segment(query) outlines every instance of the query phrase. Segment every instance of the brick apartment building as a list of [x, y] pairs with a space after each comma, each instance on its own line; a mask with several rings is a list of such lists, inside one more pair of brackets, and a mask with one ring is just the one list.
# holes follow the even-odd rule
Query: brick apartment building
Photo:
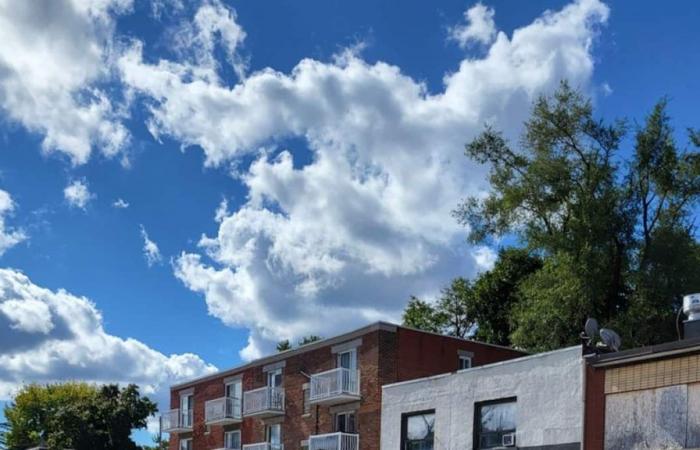
[[171, 410], [161, 416], [162, 430], [171, 434], [170, 450], [204, 450], [227, 449], [256, 450], [379, 450], [382, 385], [419, 378], [518, 357], [523, 353], [508, 348], [420, 331], [383, 322], [379, 322], [348, 333], [269, 356], [238, 367], [171, 387]]

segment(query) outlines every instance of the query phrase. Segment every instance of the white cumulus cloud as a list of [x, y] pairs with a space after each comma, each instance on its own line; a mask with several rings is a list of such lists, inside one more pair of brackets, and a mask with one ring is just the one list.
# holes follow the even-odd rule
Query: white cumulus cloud
[[4, 254], [8, 249], [27, 239], [26, 233], [20, 229], [15, 229], [6, 225], [6, 218], [15, 210], [16, 206], [10, 194], [4, 190], [0, 190], [0, 255]]
[[[218, 234], [201, 238], [198, 252], [185, 251], [175, 261], [175, 273], [188, 288], [203, 295], [210, 313], [230, 325], [250, 328], [249, 344], [240, 354], [249, 359], [271, 349], [272, 341], [312, 333], [328, 335], [371, 320], [396, 317], [410, 294], [431, 295], [455, 275], [469, 276], [491, 263], [488, 253], [466, 247], [463, 231], [449, 215], [463, 196], [478, 193], [485, 187], [485, 170], [463, 157], [463, 145], [489, 123], [515, 137], [536, 95], [554, 90], [562, 78], [586, 89], [594, 68], [592, 44], [599, 26], [607, 21], [608, 8], [598, 0], [578, 0], [559, 11], [548, 11], [529, 25], [516, 29], [510, 37], [503, 33], [496, 34], [482, 58], [460, 60], [458, 68], [445, 76], [442, 91], [433, 92], [395, 66], [383, 62], [369, 63], [350, 50], [327, 62], [304, 58], [289, 74], [269, 68], [251, 73], [231, 87], [212, 74], [210, 61], [194, 58], [146, 63], [141, 45], [136, 44], [118, 61], [123, 81], [148, 100], [151, 114], [149, 128], [153, 136], [167, 135], [187, 146], [200, 146], [210, 167], [235, 161], [242, 155], [258, 153], [254, 162], [238, 174], [249, 191], [247, 202], [231, 213], [226, 206], [217, 209]], [[295, 165], [293, 149], [278, 151], [275, 145], [290, 137], [302, 138], [314, 155], [310, 164]], [[483, 10], [480, 19], [494, 18], [492, 13]]]
[[84, 180], [73, 180], [64, 189], [64, 197], [70, 206], [82, 209], [85, 209], [88, 203], [95, 197], [90, 191], [87, 182]]
[[168, 391], [171, 384], [202, 375], [214, 372], [216, 368], [206, 363], [198, 356], [190, 353], [165, 355], [132, 338], [123, 338], [108, 334], [104, 329], [102, 314], [88, 298], [76, 296], [64, 290], [53, 291], [36, 285], [25, 275], [13, 269], [0, 269], [0, 400], [9, 400], [25, 382], [46, 383], [77, 379], [100, 383], [135, 383], [141, 386], [144, 393], [161, 402], [161, 409], [168, 409]]
[[121, 209], [127, 209], [130, 205], [129, 203], [121, 198], [117, 198], [112, 204], [114, 208]]
[[123, 125], [112, 101], [100, 84], [110, 77], [114, 23], [114, 16], [129, 10], [133, 0], [73, 0], [27, 1], [0, 0], [0, 106], [0, 111], [4, 111], [9, 119], [21, 124], [29, 130], [43, 135], [42, 149], [47, 152], [60, 152], [68, 156], [73, 164], [85, 163], [94, 149], [99, 149], [104, 155], [112, 156], [122, 151], [129, 139], [129, 133]]
[[150, 267], [158, 263], [163, 259], [158, 246], [155, 242], [150, 239], [148, 234], [142, 224], [140, 230], [141, 235], [144, 242], [143, 247], [143, 254], [148, 266]]
[[449, 38], [457, 43], [461, 48], [465, 48], [474, 42], [486, 45], [491, 43], [496, 37], [497, 31], [494, 19], [495, 12], [494, 9], [486, 6], [479, 2], [464, 12], [465, 24], [459, 24], [449, 29]]

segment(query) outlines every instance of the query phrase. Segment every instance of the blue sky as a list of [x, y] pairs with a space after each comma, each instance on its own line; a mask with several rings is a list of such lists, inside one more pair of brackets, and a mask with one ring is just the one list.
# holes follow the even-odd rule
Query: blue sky
[[[665, 94], [681, 141], [685, 127], [696, 126], [699, 32], [696, 25], [700, 4], [684, 0], [661, 12], [657, 2], [489, 1], [480, 6], [465, 1], [237, 1], [115, 0], [109, 1], [16, 2], [0, 0], [0, 69], [0, 187], [12, 200], [0, 204], [4, 252], [0, 258], [0, 328], [0, 398], [7, 400], [22, 382], [82, 378], [98, 381], [136, 381], [161, 400], [168, 384], [267, 353], [277, 340], [311, 334], [329, 335], [377, 319], [396, 320], [409, 294], [432, 296], [451, 276], [474, 274], [490, 265], [494, 249], [469, 247], [448, 212], [462, 197], [485, 189], [484, 170], [461, 158], [461, 146], [488, 121], [515, 137], [534, 95], [552, 90], [563, 76], [594, 97], [598, 115], [639, 120]], [[67, 318], [85, 318], [79, 330]], [[145, 253], [146, 236], [151, 243], [150, 261]]]

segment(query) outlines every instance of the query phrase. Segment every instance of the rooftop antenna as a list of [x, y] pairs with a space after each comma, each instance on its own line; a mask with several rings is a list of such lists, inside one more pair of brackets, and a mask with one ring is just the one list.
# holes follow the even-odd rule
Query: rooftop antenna
[[[621, 346], [621, 338], [615, 331], [605, 328], [599, 328], [598, 321], [594, 318], [588, 318], [584, 326], [584, 330], [580, 335], [584, 348], [584, 353], [617, 352]], [[599, 339], [597, 343], [594, 342], [598, 339]]]
[[599, 329], [598, 321], [594, 318], [587, 318], [584, 328], [586, 337], [590, 338], [589, 339], [589, 343], [598, 333]]
[[620, 337], [615, 331], [606, 328], [602, 328], [599, 332], [602, 341], [605, 346], [609, 349], [615, 352], [619, 351], [622, 342]]

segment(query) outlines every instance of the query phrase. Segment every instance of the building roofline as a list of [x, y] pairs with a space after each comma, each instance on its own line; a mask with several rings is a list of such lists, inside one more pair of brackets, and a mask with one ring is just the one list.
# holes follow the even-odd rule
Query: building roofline
[[525, 351], [521, 350], [515, 348], [502, 345], [489, 343], [477, 340], [458, 337], [459, 336], [452, 336], [430, 331], [423, 330], [416, 328], [403, 325], [397, 325], [395, 327], [418, 332], [457, 340], [462, 341], [470, 342], [481, 345], [486, 346], [507, 350], [520, 353], [524, 355], [529, 355], [529, 353]]
[[580, 356], [582, 349], [582, 345], [577, 345], [545, 352], [525, 355], [521, 357], [511, 359], [473, 367], [471, 368], [426, 377], [386, 384], [381, 387], [383, 389], [416, 383], [435, 380], [460, 374], [467, 373], [471, 373], [488, 369], [500, 366], [507, 365], [540, 358], [554, 354], [568, 352], [577, 349]]
[[437, 333], [404, 326], [382, 321], [378, 321], [357, 329], [335, 336], [323, 339], [295, 348], [270, 355], [254, 360], [244, 364], [225, 369], [206, 375], [181, 382], [170, 386], [170, 391], [180, 390], [197, 384], [206, 381], [222, 377], [230, 376], [251, 368], [265, 365], [284, 360], [289, 357], [304, 353], [324, 347], [344, 342], [369, 333], [380, 330], [395, 332], [399, 329], [404, 329], [461, 341], [470, 342], [480, 345], [503, 349], [521, 353], [526, 356], [528, 353], [505, 346], [452, 336], [444, 335]]
[[280, 361], [292, 356], [305, 353], [316, 349], [350, 340], [369, 333], [380, 330], [395, 332], [398, 326], [394, 324], [379, 321], [357, 329], [332, 337], [323, 339], [301, 346], [256, 359], [247, 363], [188, 380], [171, 386], [170, 391], [179, 390], [206, 381], [217, 378], [235, 374], [247, 369], [265, 365]]
[[691, 338], [655, 345], [631, 349], [618, 352], [593, 355], [587, 356], [586, 360], [592, 367], [609, 367], [656, 359], [664, 358], [681, 354], [696, 353], [700, 353], [700, 338]]

